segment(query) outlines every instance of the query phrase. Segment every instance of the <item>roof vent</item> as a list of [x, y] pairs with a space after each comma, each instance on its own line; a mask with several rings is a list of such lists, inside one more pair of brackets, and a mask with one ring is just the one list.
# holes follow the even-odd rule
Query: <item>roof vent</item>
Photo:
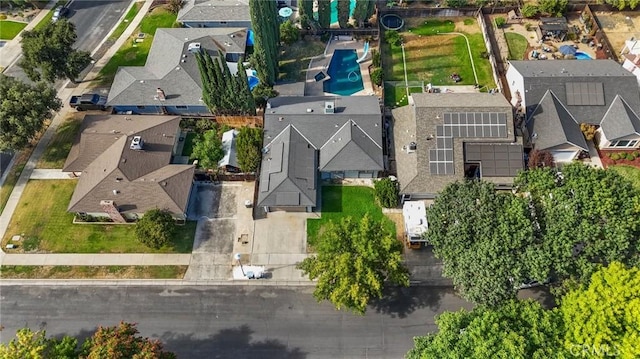
[[410, 142], [410, 143], [407, 148], [407, 153], [412, 153], [416, 151], [417, 150], [417, 146], [416, 142]]
[[189, 43], [188, 47], [188, 51], [192, 53], [195, 53], [200, 51], [201, 49], [201, 44], [198, 42], [194, 42], [196, 43]]
[[313, 109], [309, 108], [307, 108], [306, 111], [308, 113], [312, 113], [313, 111]]
[[143, 148], [143, 141], [141, 137], [142, 136], [134, 136], [132, 140], [130, 145], [130, 149], [135, 150], [142, 150]]
[[335, 103], [332, 101], [329, 101], [325, 102], [324, 110], [325, 114], [331, 114], [335, 113]]
[[280, 117], [279, 116], [278, 121], [283, 121], [284, 117]]
[[120, 193], [120, 191], [119, 190], [115, 190], [115, 189], [111, 192], [115, 195], [116, 195]]

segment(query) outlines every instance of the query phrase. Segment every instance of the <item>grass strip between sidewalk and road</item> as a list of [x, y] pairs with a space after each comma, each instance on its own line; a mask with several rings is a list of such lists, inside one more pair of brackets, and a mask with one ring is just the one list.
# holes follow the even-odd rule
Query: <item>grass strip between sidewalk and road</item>
[[166, 265], [168, 266], [4, 266], [0, 267], [0, 277], [4, 279], [183, 279], [189, 266]]
[[73, 224], [74, 214], [66, 211], [78, 180], [74, 179], [64, 179], [62, 180], [30, 180], [25, 187], [19, 202], [15, 210], [2, 243], [4, 247], [15, 234], [23, 237], [17, 249], [6, 251], [18, 253], [38, 252], [57, 253], [191, 253], [196, 227], [196, 222], [188, 222], [183, 226], [178, 226], [172, 247], [163, 247], [157, 250], [148, 247], [138, 241], [135, 235], [135, 224]]
[[136, 2], [127, 13], [124, 18], [117, 27], [109, 38], [110, 41], [115, 41], [122, 35], [129, 25], [130, 23], [135, 17], [144, 3], [145, 2]]

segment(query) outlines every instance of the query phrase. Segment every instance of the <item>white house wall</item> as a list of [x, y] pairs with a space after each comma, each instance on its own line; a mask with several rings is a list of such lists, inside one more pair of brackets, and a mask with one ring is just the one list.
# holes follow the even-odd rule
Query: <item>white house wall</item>
[[511, 102], [514, 107], [516, 105], [517, 101], [516, 91], [518, 91], [522, 100], [522, 106], [526, 109], [525, 94], [524, 83], [524, 79], [520, 73], [512, 66], [509, 67], [506, 73], [506, 77], [509, 88], [512, 95], [512, 99]]
[[614, 150], [622, 150], [635, 149], [640, 148], [640, 135], [631, 135], [621, 138], [620, 138], [615, 141], [624, 140], [636, 140], [639, 142], [633, 147], [610, 147], [611, 141], [609, 141], [600, 129], [597, 132], [597, 136], [599, 148], [603, 149]]

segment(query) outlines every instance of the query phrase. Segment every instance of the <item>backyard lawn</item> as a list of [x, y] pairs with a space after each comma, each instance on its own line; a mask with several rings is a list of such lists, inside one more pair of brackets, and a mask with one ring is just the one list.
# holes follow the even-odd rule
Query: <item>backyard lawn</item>
[[[464, 34], [468, 39], [478, 78], [478, 84], [487, 88], [495, 87], [490, 63], [486, 57], [487, 52], [482, 34], [478, 25], [469, 19], [456, 19], [456, 21], [448, 20], [432, 20], [424, 21], [419, 25], [401, 33], [404, 40], [407, 78], [409, 82], [415, 81], [424, 82], [425, 85], [429, 83], [441, 88], [456, 84], [451, 78], [452, 74], [457, 73], [462, 79], [457, 85], [474, 85], [476, 81], [474, 75], [468, 48], [464, 37], [456, 34], [445, 34], [454, 31]], [[385, 43], [382, 58], [385, 65], [385, 81], [404, 81], [404, 69], [401, 46], [393, 46]], [[407, 105], [407, 99], [401, 100], [405, 95], [403, 87], [399, 90], [386, 90], [385, 101], [387, 105], [393, 107]], [[411, 89], [413, 93], [419, 89]]]
[[192, 131], [187, 133], [183, 147], [182, 154], [182, 156], [189, 156], [193, 153], [194, 142], [197, 138], [198, 134]]
[[74, 140], [80, 128], [82, 121], [82, 117], [71, 115], [58, 127], [55, 134], [49, 143], [42, 156], [36, 166], [38, 168], [43, 168], [60, 169], [62, 168], [72, 146]]
[[192, 249], [196, 223], [190, 222], [183, 226], [178, 227], [178, 234], [174, 240], [175, 248], [162, 248], [158, 250], [150, 249], [137, 241], [134, 233], [135, 225], [118, 225], [76, 224], [72, 223], [74, 215], [66, 210], [77, 181], [70, 180], [30, 180], [25, 188], [19, 203], [12, 217], [3, 242], [3, 247], [12, 236], [20, 234], [24, 237], [18, 250], [61, 253], [190, 253]]
[[325, 48], [325, 44], [319, 40], [311, 40], [309, 41], [301, 40], [293, 44], [285, 46], [281, 48], [279, 66], [279, 81], [288, 82], [305, 81], [306, 77], [306, 74], [311, 58], [323, 54]]
[[383, 221], [385, 227], [391, 232], [394, 237], [396, 236], [395, 226], [393, 222], [383, 215], [381, 207], [376, 204], [374, 196], [374, 191], [371, 187], [349, 186], [322, 186], [322, 198], [321, 219], [307, 219], [307, 241], [309, 246], [312, 247], [318, 242], [318, 234], [323, 226], [332, 221], [338, 221], [342, 218], [350, 216], [354, 218], [360, 218], [367, 214], [374, 220]]
[[505, 32], [505, 36], [507, 43], [509, 51], [509, 60], [522, 60], [524, 59], [527, 48], [528, 41], [525, 37], [517, 33], [511, 32]]
[[627, 165], [613, 165], [606, 168], [611, 169], [619, 173], [623, 177], [630, 181], [636, 189], [640, 191], [640, 170], [639, 168]]
[[0, 20], [0, 40], [11, 40], [26, 27], [27, 23], [21, 22], [17, 22], [4, 20]]
[[[111, 84], [119, 66], [143, 66], [148, 56], [156, 29], [161, 28], [170, 28], [174, 26], [177, 15], [172, 13], [161, 7], [155, 9], [141, 21], [139, 28], [134, 31], [132, 37], [121, 47], [101, 70], [98, 76], [101, 85], [107, 85]], [[144, 41], [137, 43], [135, 42], [138, 33], [145, 33]]]

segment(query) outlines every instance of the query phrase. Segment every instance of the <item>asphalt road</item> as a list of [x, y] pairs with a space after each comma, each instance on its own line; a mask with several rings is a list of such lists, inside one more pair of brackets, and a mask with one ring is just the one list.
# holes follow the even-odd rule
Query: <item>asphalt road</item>
[[[68, 18], [76, 27], [77, 38], [75, 47], [84, 51], [93, 52], [110, 31], [118, 22], [123, 13], [127, 8], [131, 0], [93, 1], [95, 0], [75, 0], [69, 5], [70, 11]], [[15, 63], [7, 68], [4, 72], [5, 75], [15, 77], [27, 82], [30, 82], [20, 67], [16, 65], [19, 59]], [[56, 89], [63, 84], [59, 80], [56, 84]]]
[[341, 311], [337, 311], [327, 302], [317, 303], [311, 294], [312, 288], [285, 288], [231, 286], [211, 287], [59, 287], [3, 286], [0, 301], [0, 341], [6, 343], [14, 337], [16, 330], [25, 326], [46, 329], [48, 335], [68, 334], [80, 337], [90, 336], [98, 325], [115, 325], [121, 320], [139, 323], [138, 327], [142, 335], [163, 340], [166, 348], [177, 353], [179, 358], [267, 358], [271, 359], [352, 358], [401, 358], [412, 346], [412, 337], [436, 330], [433, 316], [446, 310], [452, 311], [472, 306], [453, 294], [450, 288], [416, 287], [393, 290], [386, 300], [372, 305], [364, 317]]

